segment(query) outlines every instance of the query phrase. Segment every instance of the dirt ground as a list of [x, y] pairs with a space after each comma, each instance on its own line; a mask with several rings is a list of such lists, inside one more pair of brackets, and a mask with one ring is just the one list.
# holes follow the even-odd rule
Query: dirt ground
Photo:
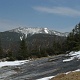
[[50, 80], [80, 80], [80, 72], [72, 72], [68, 74], [60, 74]]

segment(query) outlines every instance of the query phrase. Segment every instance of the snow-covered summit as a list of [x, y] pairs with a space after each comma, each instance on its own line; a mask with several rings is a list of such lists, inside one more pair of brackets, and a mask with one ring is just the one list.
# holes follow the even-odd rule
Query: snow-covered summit
[[25, 35], [27, 37], [28, 34], [32, 34], [30, 35], [42, 33], [43, 34], [49, 34], [61, 36], [67, 36], [67, 34], [66, 33], [62, 33], [54, 30], [50, 30], [47, 28], [28, 28], [24, 27], [26, 28], [21, 27], [14, 29], [8, 31], [10, 32], [14, 32], [21, 33]]

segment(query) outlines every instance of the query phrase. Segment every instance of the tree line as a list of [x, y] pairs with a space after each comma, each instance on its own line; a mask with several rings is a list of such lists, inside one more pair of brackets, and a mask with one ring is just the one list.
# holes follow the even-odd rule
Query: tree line
[[20, 60], [34, 58], [38, 58], [45, 57], [53, 55], [56, 55], [64, 53], [64, 51], [62, 49], [62, 44], [59, 43], [55, 41], [53, 42], [53, 46], [51, 47], [43, 47], [40, 45], [38, 45], [34, 47], [31, 49], [28, 47], [27, 42], [24, 38], [21, 42], [20, 40], [20, 43], [19, 48], [16, 53], [14, 52], [12, 51], [14, 50], [8, 49], [5, 53], [1, 46], [0, 47], [0, 58], [9, 58], [6, 60]]

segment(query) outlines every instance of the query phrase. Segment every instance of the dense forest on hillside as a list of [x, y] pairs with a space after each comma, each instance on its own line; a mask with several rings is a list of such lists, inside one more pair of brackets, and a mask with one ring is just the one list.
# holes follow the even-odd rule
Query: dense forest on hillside
[[[44, 40], [40, 41], [40, 38], [42, 37], [38, 37], [37, 33], [35, 36], [32, 36], [35, 37], [37, 37], [37, 39], [34, 39], [33, 42], [28, 42], [33, 39], [32, 38], [32, 37], [31, 37], [27, 39], [23, 38], [24, 39], [18, 42], [20, 43], [15, 45], [17, 46], [14, 45], [15, 49], [10, 48], [10, 46], [6, 51], [2, 46], [2, 42], [0, 39], [0, 58], [3, 59], [1, 58], [6, 58], [8, 60], [14, 60], [19, 59], [17, 60], [26, 59], [35, 58], [39, 57], [37, 58], [51, 56], [51, 55], [66, 54], [68, 52], [72, 51], [76, 51], [80, 50], [80, 22], [79, 24], [75, 26], [75, 27], [69, 34], [67, 38], [64, 38], [64, 41], [63, 38], [57, 37], [56, 36], [52, 37], [51, 40], [49, 37], [48, 40], [52, 43], [49, 43], [46, 39], [46, 35]], [[55, 37], [57, 38], [55, 39], [54, 37]], [[14, 43], [15, 42], [11, 43], [14, 44]], [[51, 36], [50, 34], [49, 36]], [[52, 39], [53, 37], [54, 39]], [[45, 39], [45, 43], [44, 42]]]

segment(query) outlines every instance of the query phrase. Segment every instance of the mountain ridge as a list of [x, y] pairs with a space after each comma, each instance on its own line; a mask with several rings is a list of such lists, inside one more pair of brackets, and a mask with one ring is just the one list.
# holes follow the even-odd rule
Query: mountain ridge
[[8, 31], [10, 32], [14, 32], [24, 34], [27, 39], [28, 34], [32, 35], [35, 34], [47, 34], [60, 36], [66, 36], [67, 37], [69, 33], [67, 32], [63, 33], [58, 31], [52, 30], [47, 29], [49, 28], [37, 28], [39, 27], [32, 28], [28, 27], [30, 28], [26, 27], [20, 27], [18, 28], [13, 29]]

